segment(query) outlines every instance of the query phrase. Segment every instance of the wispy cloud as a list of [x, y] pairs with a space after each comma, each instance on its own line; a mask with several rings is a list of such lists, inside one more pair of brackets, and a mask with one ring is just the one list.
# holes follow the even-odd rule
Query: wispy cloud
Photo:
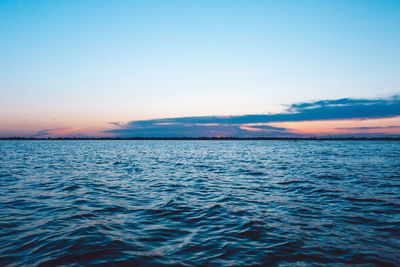
[[336, 128], [334, 129], [343, 130], [369, 130], [386, 129], [400, 129], [400, 125], [398, 126], [391, 125], [389, 126], [380, 126], [362, 127], [342, 127]]
[[77, 132], [81, 129], [79, 128], [58, 128], [54, 129], [45, 129], [40, 131], [34, 135], [32, 136], [35, 137], [45, 137], [66, 136], [80, 136], [79, 132], [78, 134]]
[[169, 118], [149, 120], [133, 121], [126, 123], [112, 122], [115, 128], [105, 132], [118, 136], [126, 137], [130, 136], [143, 137], [200, 137], [223, 136], [253, 137], [262, 136], [290, 136], [303, 135], [282, 127], [277, 127], [265, 124], [280, 122], [315, 121], [324, 120], [363, 120], [395, 117], [400, 115], [400, 95], [395, 95], [386, 98], [362, 99], [345, 98], [334, 100], [322, 100], [310, 102], [297, 103], [287, 106], [285, 112], [274, 114], [262, 114], [235, 116], [217, 116], [187, 117]]

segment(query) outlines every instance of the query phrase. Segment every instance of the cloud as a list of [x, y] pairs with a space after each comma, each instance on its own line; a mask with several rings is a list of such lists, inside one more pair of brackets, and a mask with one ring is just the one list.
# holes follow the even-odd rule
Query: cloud
[[400, 126], [397, 126], [392, 125], [388, 126], [381, 126], [363, 127], [342, 127], [336, 128], [334, 129], [343, 130], [370, 130], [387, 129], [400, 129]]
[[45, 129], [40, 131], [34, 135], [32, 136], [35, 137], [47, 137], [64, 136], [79, 136], [73, 133], [81, 129], [79, 128], [57, 128], [55, 129]]
[[360, 120], [386, 118], [400, 116], [400, 95], [395, 95], [387, 98], [363, 99], [344, 98], [333, 100], [322, 100], [310, 102], [297, 103], [287, 106], [285, 112], [274, 114], [263, 114], [232, 116], [212, 116], [168, 118], [149, 120], [132, 121], [125, 124], [118, 122], [111, 122], [117, 128], [105, 131], [116, 136], [127, 137], [199, 137], [226, 136], [248, 137], [271, 136], [300, 136], [286, 128], [264, 125], [256, 125], [269, 123], [284, 122], [355, 119]]

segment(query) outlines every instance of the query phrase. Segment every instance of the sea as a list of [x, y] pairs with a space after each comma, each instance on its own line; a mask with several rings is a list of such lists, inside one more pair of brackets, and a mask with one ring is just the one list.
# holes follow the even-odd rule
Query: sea
[[384, 141], [248, 140], [59, 140], [26, 141], [4, 140], [0, 142], [0, 266], [258, 266], [400, 266], [400, 141]]

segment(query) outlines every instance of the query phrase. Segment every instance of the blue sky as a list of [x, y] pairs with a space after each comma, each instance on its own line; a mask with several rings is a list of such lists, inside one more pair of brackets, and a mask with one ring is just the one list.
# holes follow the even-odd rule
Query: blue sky
[[110, 127], [110, 122], [124, 122], [175, 117], [263, 114], [285, 112], [285, 104], [328, 99], [389, 97], [400, 92], [400, 1], [8, 1], [0, 0], [0, 91], [0, 135], [33, 135], [43, 129], [77, 128], [88, 134], [105, 131]]

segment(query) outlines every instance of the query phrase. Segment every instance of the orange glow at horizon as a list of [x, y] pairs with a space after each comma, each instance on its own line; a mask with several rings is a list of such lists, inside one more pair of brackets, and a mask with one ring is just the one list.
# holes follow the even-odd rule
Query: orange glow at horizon
[[[396, 134], [400, 134], [400, 116], [395, 117], [375, 119], [363, 119], [341, 120], [330, 120], [308, 121], [279, 122], [261, 124], [264, 125], [285, 128], [290, 132], [298, 134], [326, 135], [333, 134], [342, 134], [375, 133]], [[371, 129], [363, 129], [359, 127], [371, 127]], [[248, 125], [249, 126], [256, 126], [256, 124]], [[393, 126], [398, 126], [398, 128], [391, 127]]]
[[[337, 135], [348, 134], [346, 135], [361, 134], [387, 134], [400, 135], [400, 116], [396, 117], [375, 119], [353, 119], [331, 120], [305, 121], [295, 121], [243, 124], [237, 125], [240, 129], [268, 136], [270, 133], [279, 134], [280, 129], [267, 129], [257, 128], [257, 126], [268, 126], [282, 128], [281, 135], [295, 134], [311, 136]], [[61, 121], [57, 120], [47, 125], [42, 122], [34, 122], [28, 121], [24, 123], [25, 127], [20, 127], [17, 132], [17, 123], [8, 128], [11, 134], [7, 134], [7, 130], [3, 135], [8, 136], [59, 137], [102, 137], [117, 136], [114, 134], [105, 131], [116, 128], [116, 126], [105, 122], [101, 123], [94, 120], [90, 122], [78, 122], [74, 125], [72, 121]], [[185, 125], [189, 127], [194, 125], [199, 126], [210, 127], [209, 132], [216, 136], [232, 136], [232, 132], [228, 132], [212, 127], [217, 127], [221, 125], [220, 123], [194, 123]], [[159, 125], [167, 126], [181, 123], [159, 123]]]

